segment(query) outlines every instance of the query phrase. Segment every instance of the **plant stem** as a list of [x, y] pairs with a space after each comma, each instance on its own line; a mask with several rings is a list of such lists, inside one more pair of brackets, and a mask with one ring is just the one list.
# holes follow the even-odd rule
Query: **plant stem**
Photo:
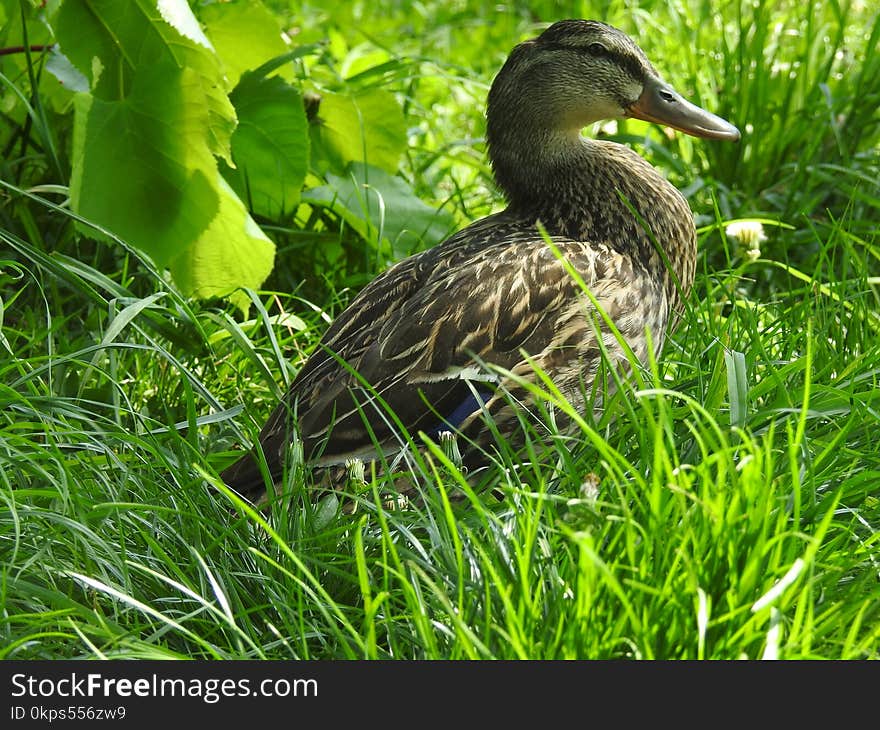
[[0, 56], [11, 55], [18, 53], [33, 52], [41, 52], [51, 50], [54, 46], [54, 44], [49, 44], [47, 45], [32, 45], [28, 47], [24, 46], [13, 46], [4, 48], [0, 48]]

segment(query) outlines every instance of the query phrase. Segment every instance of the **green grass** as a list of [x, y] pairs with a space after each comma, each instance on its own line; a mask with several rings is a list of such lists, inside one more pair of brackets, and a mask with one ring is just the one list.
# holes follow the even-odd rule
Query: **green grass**
[[[524, 455], [499, 444], [498, 463], [470, 485], [439, 446], [410, 464], [422, 498], [391, 510], [383, 481], [352, 487], [353, 515], [332, 496], [315, 502], [295, 470], [286, 497], [257, 513], [231, 495], [215, 477], [237, 444], [250, 442], [292, 376], [351, 293], [345, 268], [312, 280], [300, 273], [321, 269], [290, 232], [284, 260], [246, 319], [221, 303], [186, 301], [163, 277], [122, 245], [95, 244], [74, 231], [69, 213], [24, 195], [37, 169], [56, 185], [50, 128], [38, 127], [20, 165], [7, 159], [0, 170], [0, 474], [0, 657], [9, 658], [123, 657], [272, 658], [880, 658], [880, 308], [877, 293], [880, 224], [877, 17], [859, 5], [748, 4], [717, 21], [711, 3], [629, 9], [611, 2], [600, 16], [632, 32], [670, 82], [751, 130], [738, 147], [695, 141], [634, 123], [617, 130], [687, 193], [700, 225], [701, 264], [686, 314], [659, 361], [633, 379], [602, 421], [582, 420], [575, 436], [555, 433], [550, 414], [562, 404], [550, 389], [539, 394], [547, 429], [534, 430]], [[568, 13], [540, 5], [503, 15], [475, 4], [403, 6], [346, 5], [357, 23], [301, 9], [304, 42], [323, 36], [335, 23], [350, 47], [386, 48], [399, 63], [387, 85], [405, 100], [412, 141], [403, 173], [426, 200], [447, 201], [463, 222], [498, 206], [478, 139], [486, 85], [510, 46], [543, 21], [590, 12], [574, 2]], [[769, 219], [760, 259], [751, 262], [723, 228], [735, 218]], [[798, 73], [790, 84], [780, 70], [796, 62]]]

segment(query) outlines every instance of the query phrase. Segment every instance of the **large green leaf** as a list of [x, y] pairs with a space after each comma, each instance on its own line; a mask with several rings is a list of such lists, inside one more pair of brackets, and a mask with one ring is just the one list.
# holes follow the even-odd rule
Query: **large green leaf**
[[273, 268], [275, 247], [249, 215], [243, 204], [218, 173], [216, 180], [220, 195], [219, 213], [199, 239], [171, 262], [171, 271], [175, 280], [183, 290], [198, 297], [227, 296], [243, 310], [247, 310], [249, 299], [242, 293], [231, 293], [239, 287], [257, 288], [266, 278]]
[[184, 0], [82, 0], [66, 0], [60, 9], [56, 22], [56, 34], [64, 54], [89, 79], [93, 96], [108, 101], [120, 101], [128, 96], [139, 74], [150, 71], [155, 66], [185, 68], [191, 72], [188, 81], [193, 102], [205, 105], [209, 113], [206, 122], [206, 138], [212, 153], [230, 161], [230, 138], [235, 125], [235, 114], [226, 94], [226, 82], [219, 60]]
[[151, 256], [162, 267], [199, 237], [218, 213], [219, 198], [215, 183], [216, 163], [204, 138], [204, 128], [208, 121], [208, 111], [203, 104], [192, 102], [193, 72], [165, 62], [140, 70], [127, 97], [117, 101], [108, 101], [86, 94], [76, 95], [71, 202], [75, 212], [103, 226]]
[[292, 212], [298, 204], [303, 183], [308, 170], [309, 144], [308, 126], [301, 93], [278, 77], [264, 78], [247, 72], [231, 95], [238, 116], [239, 124], [232, 138], [232, 153], [236, 169], [224, 168], [224, 175], [237, 194], [250, 205], [252, 211], [272, 219], [278, 219]]
[[437, 243], [449, 234], [454, 225], [453, 216], [448, 212], [432, 208], [417, 197], [405, 180], [363, 163], [352, 163], [346, 176], [327, 175], [328, 185], [312, 188], [303, 193], [302, 200], [312, 205], [331, 209], [367, 240], [377, 243], [386, 239], [391, 245], [395, 259], [407, 255], [417, 249]]
[[[223, 65], [230, 85], [235, 86], [244, 72], [255, 69], [267, 61], [283, 54], [289, 50], [282, 36], [278, 19], [258, 0], [249, 0], [245, 2], [229, 3], [217, 3], [206, 5], [199, 9], [199, 15]], [[281, 76], [292, 76], [291, 70], [280, 69]]]
[[313, 152], [316, 168], [322, 172], [342, 173], [351, 161], [363, 162], [391, 173], [396, 171], [407, 143], [406, 128], [402, 109], [392, 94], [377, 88], [354, 95], [345, 95], [330, 93], [322, 93], [315, 123], [312, 128]]
[[58, 35], [64, 54], [88, 79], [90, 92], [76, 95], [70, 193], [73, 210], [149, 254], [160, 267], [170, 265], [178, 284], [186, 293], [207, 296], [228, 294], [239, 286], [258, 287], [271, 270], [275, 248], [248, 216], [245, 208], [219, 175], [215, 154], [231, 160], [231, 135], [236, 121], [235, 112], [224, 90], [225, 79], [218, 61], [185, 0], [134, 0], [123, 2], [104, 0], [66, 0], [58, 17]]

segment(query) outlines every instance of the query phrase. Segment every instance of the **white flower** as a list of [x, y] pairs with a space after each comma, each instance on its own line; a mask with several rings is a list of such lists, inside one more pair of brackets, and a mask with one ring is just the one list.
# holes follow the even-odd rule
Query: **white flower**
[[463, 457], [457, 442], [457, 437], [453, 432], [447, 431], [441, 431], [439, 435], [440, 444], [447, 458], [458, 468], [462, 468]]
[[739, 249], [744, 250], [744, 255], [748, 261], [756, 261], [761, 255], [760, 244], [767, 240], [762, 224], [758, 221], [745, 220], [741, 221], [736, 221], [727, 225], [725, 231], [727, 236], [736, 240]]
[[748, 244], [752, 248], [758, 248], [760, 243], [767, 240], [762, 224], [758, 221], [746, 220], [742, 220], [728, 224], [725, 229], [726, 235], [735, 239], [742, 244]]
[[590, 471], [584, 478], [580, 488], [581, 497], [588, 502], [593, 503], [598, 499], [600, 491], [600, 478], [594, 473]]
[[366, 484], [365, 473], [365, 464], [360, 458], [350, 458], [345, 461], [345, 468], [347, 469], [349, 478], [351, 482], [359, 484]]

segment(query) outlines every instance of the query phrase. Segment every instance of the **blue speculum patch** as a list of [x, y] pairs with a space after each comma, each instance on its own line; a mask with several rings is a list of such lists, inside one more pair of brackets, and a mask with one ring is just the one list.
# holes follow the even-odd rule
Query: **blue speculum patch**
[[425, 432], [428, 436], [436, 440], [441, 432], [453, 430], [458, 428], [466, 418], [485, 404], [491, 396], [491, 392], [484, 390], [478, 390], [468, 394], [466, 398], [457, 406], [439, 423]]

